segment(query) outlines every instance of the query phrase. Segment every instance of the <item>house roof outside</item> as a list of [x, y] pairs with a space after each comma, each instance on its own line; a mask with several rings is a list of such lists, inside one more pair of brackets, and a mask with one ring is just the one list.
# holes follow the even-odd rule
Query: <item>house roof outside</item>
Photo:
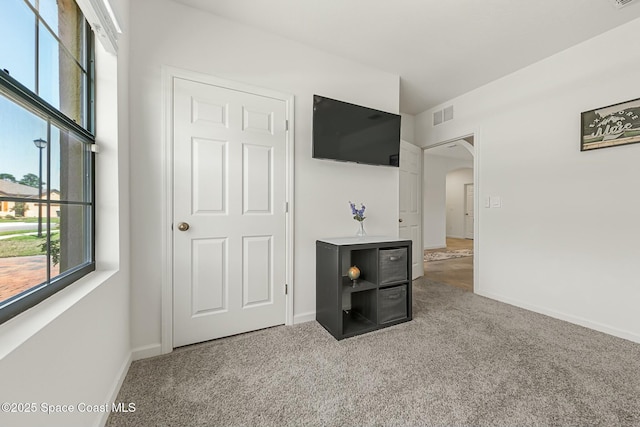
[[[18, 197], [33, 198], [37, 198], [39, 190], [40, 189], [29, 186], [5, 180], [0, 180], [0, 196], [9, 197]], [[43, 189], [43, 194], [47, 190]]]

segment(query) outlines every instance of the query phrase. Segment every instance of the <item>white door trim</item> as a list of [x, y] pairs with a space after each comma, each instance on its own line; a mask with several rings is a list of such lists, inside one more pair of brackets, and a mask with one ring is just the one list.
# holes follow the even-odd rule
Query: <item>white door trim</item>
[[474, 252], [473, 258], [474, 268], [473, 289], [474, 293], [481, 294], [482, 290], [480, 284], [480, 251], [479, 247], [480, 243], [480, 217], [482, 213], [480, 204], [481, 202], [480, 196], [481, 192], [480, 171], [480, 149], [482, 137], [481, 136], [481, 128], [476, 128], [473, 133], [474, 139], [473, 151], [474, 157], [474, 244], [473, 242]]
[[288, 204], [288, 211], [286, 217], [286, 282], [288, 286], [288, 292], [285, 298], [286, 302], [285, 325], [293, 325], [293, 307], [294, 295], [293, 268], [294, 238], [293, 234], [294, 214], [294, 99], [292, 95], [253, 86], [200, 73], [168, 66], [162, 66], [162, 189], [162, 252], [161, 263], [162, 267], [161, 344], [161, 354], [170, 353], [173, 349], [173, 234], [172, 230], [173, 214], [173, 124], [172, 116], [173, 102], [173, 79], [179, 78], [278, 99], [285, 102], [288, 125], [286, 136], [286, 192], [285, 199]]

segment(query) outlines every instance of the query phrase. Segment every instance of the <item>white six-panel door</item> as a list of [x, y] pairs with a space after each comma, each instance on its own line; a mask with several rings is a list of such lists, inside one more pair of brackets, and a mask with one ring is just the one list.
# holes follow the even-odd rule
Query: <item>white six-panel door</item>
[[250, 93], [183, 79], [175, 78], [173, 90], [174, 149], [173, 258], [173, 347], [180, 346], [285, 323], [285, 308], [286, 216], [285, 212], [286, 184], [286, 105], [284, 101]]
[[400, 152], [399, 203], [399, 237], [412, 240], [412, 279], [423, 276], [424, 274], [421, 207], [422, 199], [422, 160], [423, 152], [419, 147], [401, 140]]

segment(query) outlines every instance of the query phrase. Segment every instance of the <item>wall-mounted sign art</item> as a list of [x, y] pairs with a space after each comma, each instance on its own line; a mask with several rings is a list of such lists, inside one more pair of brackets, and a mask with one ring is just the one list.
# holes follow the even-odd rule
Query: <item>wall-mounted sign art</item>
[[581, 115], [581, 151], [584, 151], [608, 147], [622, 145], [631, 144], [640, 142], [640, 99], [629, 101], [597, 109], [584, 112]]

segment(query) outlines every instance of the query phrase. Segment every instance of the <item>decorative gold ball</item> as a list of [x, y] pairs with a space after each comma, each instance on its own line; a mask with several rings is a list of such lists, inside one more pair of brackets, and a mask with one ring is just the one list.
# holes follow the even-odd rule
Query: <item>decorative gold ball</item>
[[361, 273], [359, 268], [355, 266], [353, 266], [349, 268], [348, 272], [348, 276], [350, 280], [355, 280], [359, 278]]

